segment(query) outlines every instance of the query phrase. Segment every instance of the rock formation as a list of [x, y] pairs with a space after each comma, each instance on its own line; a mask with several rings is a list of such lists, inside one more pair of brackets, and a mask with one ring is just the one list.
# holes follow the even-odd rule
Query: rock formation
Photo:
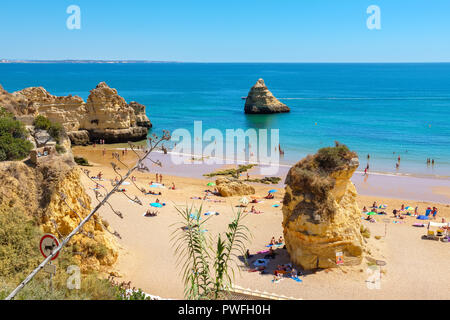
[[238, 180], [234, 179], [222, 177], [216, 180], [216, 187], [221, 196], [226, 197], [236, 196], [251, 195], [256, 193], [254, 187]]
[[332, 148], [323, 148], [314, 156], [310, 155], [293, 166], [288, 173], [286, 180], [286, 191], [283, 203], [283, 221], [284, 235], [287, 249], [293, 262], [307, 270], [318, 268], [325, 268], [336, 267], [336, 252], [343, 252], [344, 265], [356, 265], [361, 263], [363, 251], [363, 240], [360, 232], [361, 216], [356, 200], [357, 193], [354, 185], [350, 180], [359, 163], [356, 154], [349, 151], [345, 145], [338, 145]]
[[[43, 234], [50, 233], [61, 239], [66, 236], [74, 229], [81, 219], [85, 218], [91, 210], [91, 199], [86, 193], [80, 181], [80, 170], [74, 164], [69, 150], [67, 155], [62, 156], [52, 154], [44, 158], [35, 166], [31, 166], [22, 161], [0, 162], [0, 213], [7, 208], [17, 208], [30, 215], [39, 226]], [[115, 262], [118, 256], [118, 250], [113, 237], [110, 233], [106, 232], [107, 228], [98, 216], [94, 216], [83, 228], [83, 234], [75, 235], [64, 250], [68, 252], [73, 252], [73, 257], [78, 263], [82, 271], [88, 271], [93, 270], [106, 272]], [[64, 202], [61, 193], [65, 194], [67, 203], [78, 213], [73, 212]]]
[[151, 124], [145, 113], [145, 106], [135, 102], [128, 103], [118, 94], [116, 89], [111, 88], [103, 82], [91, 91], [86, 103], [81, 97], [68, 95], [64, 97], [58, 97], [50, 94], [42, 87], [27, 88], [11, 94], [0, 88], [0, 105], [14, 113], [18, 119], [30, 125], [38, 114], [46, 116], [50, 121], [62, 123], [73, 144], [85, 144], [102, 138], [108, 143], [135, 141], [145, 139]]
[[279, 113], [290, 112], [289, 107], [279, 101], [268, 89], [265, 84], [263, 79], [259, 79], [256, 83], [251, 89], [246, 99], [245, 107], [244, 109], [246, 114], [262, 114]]

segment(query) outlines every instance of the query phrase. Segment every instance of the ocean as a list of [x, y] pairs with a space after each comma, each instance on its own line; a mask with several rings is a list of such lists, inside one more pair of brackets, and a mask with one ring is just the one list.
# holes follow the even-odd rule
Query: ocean
[[[148, 64], [0, 64], [0, 84], [10, 92], [33, 86], [41, 86], [54, 95], [78, 95], [87, 100], [88, 92], [103, 80], [128, 101], [136, 101], [145, 105], [149, 117], [154, 126], [151, 132], [160, 133], [162, 129], [172, 131], [181, 127], [193, 131], [194, 121], [202, 121], [203, 129], [216, 128], [223, 132], [227, 129], [279, 129], [281, 147], [285, 152], [282, 162], [286, 164], [295, 163], [307, 154], [314, 153], [320, 148], [334, 145], [335, 140], [345, 144], [360, 155], [360, 170], [364, 170], [367, 162], [366, 156], [370, 153], [370, 172], [433, 177], [450, 177], [450, 64], [295, 64], [245, 63], [152, 63]], [[263, 78], [267, 86], [278, 99], [290, 107], [291, 112], [287, 114], [261, 115], [244, 115], [244, 97], [259, 78]], [[435, 160], [435, 166], [426, 166], [427, 157]], [[396, 170], [395, 164], [399, 155], [401, 159], [400, 169]]]

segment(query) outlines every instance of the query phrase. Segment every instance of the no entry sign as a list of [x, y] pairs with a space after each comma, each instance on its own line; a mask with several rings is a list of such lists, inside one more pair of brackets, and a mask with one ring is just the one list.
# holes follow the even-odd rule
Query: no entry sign
[[[46, 258], [52, 253], [54, 249], [55, 249], [59, 246], [59, 242], [57, 238], [53, 235], [49, 234], [46, 234], [41, 238], [40, 243], [40, 251], [42, 255]], [[59, 252], [58, 253], [50, 260], [54, 260], [58, 257], [59, 253]]]

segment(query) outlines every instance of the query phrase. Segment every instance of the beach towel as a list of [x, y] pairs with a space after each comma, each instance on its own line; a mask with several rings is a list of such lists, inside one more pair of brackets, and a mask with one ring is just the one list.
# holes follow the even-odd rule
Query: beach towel
[[283, 246], [283, 243], [278, 243], [280, 244], [275, 244], [271, 245], [273, 244], [266, 245], [266, 247], [270, 247], [274, 246], [279, 247]]
[[414, 223], [413, 226], [416, 227], [425, 227], [425, 225], [420, 223]]
[[150, 206], [155, 207], [161, 208], [164, 204], [156, 203], [150, 203]]
[[271, 206], [273, 207], [279, 207], [281, 205], [275, 204], [273, 205]]
[[207, 212], [203, 214], [206, 216], [213, 215], [219, 215], [219, 213], [217, 212]]
[[299, 276], [293, 276], [295, 277], [291, 276], [289, 277], [297, 282], [301, 282], [303, 281], [299, 278], [297, 277]]
[[415, 219], [424, 220], [428, 220], [428, 216], [420, 215]]
[[261, 250], [263, 251], [258, 251], [257, 254], [262, 254], [267, 253], [271, 250]]

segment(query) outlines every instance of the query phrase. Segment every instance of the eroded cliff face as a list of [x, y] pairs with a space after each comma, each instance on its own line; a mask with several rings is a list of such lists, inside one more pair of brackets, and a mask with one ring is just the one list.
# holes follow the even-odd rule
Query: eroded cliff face
[[344, 265], [358, 265], [362, 262], [364, 245], [360, 231], [361, 223], [361, 216], [356, 200], [357, 193], [354, 185], [350, 180], [359, 163], [356, 154], [344, 151], [338, 155], [338, 165], [325, 166], [324, 161], [330, 160], [322, 155], [309, 156], [296, 164], [290, 170], [286, 179], [286, 192], [283, 204], [283, 224], [286, 246], [292, 261], [306, 270], [321, 268], [336, 267], [336, 252], [342, 252], [344, 256]]
[[106, 83], [101, 82], [92, 90], [86, 103], [81, 97], [71, 95], [63, 97], [54, 96], [41, 87], [26, 88], [11, 94], [0, 88], [0, 104], [16, 115], [18, 119], [30, 125], [36, 115], [40, 114], [45, 116], [52, 121], [61, 123], [65, 128], [73, 144], [85, 144], [102, 138], [108, 143], [135, 141], [145, 139], [151, 124], [145, 113], [145, 106], [134, 102], [128, 104], [118, 93], [116, 89], [110, 88]]
[[[91, 210], [91, 202], [80, 181], [80, 171], [69, 157], [56, 156], [40, 162], [36, 167], [30, 166], [21, 161], [0, 163], [0, 207], [15, 207], [19, 208], [34, 218], [42, 230], [42, 234], [49, 233], [56, 235], [61, 241], [74, 229], [81, 219], [85, 218]], [[113, 237], [108, 231], [99, 217], [94, 216], [83, 228], [83, 234], [75, 235], [64, 250], [71, 250], [82, 271], [88, 271], [93, 270], [106, 272], [115, 262], [118, 256], [118, 250]], [[65, 194], [65, 200], [75, 212], [74, 212], [65, 204], [61, 193]]]
[[244, 110], [248, 114], [262, 114], [279, 113], [290, 112], [289, 107], [279, 101], [268, 89], [263, 79], [259, 79], [256, 83], [251, 89], [247, 97]]

